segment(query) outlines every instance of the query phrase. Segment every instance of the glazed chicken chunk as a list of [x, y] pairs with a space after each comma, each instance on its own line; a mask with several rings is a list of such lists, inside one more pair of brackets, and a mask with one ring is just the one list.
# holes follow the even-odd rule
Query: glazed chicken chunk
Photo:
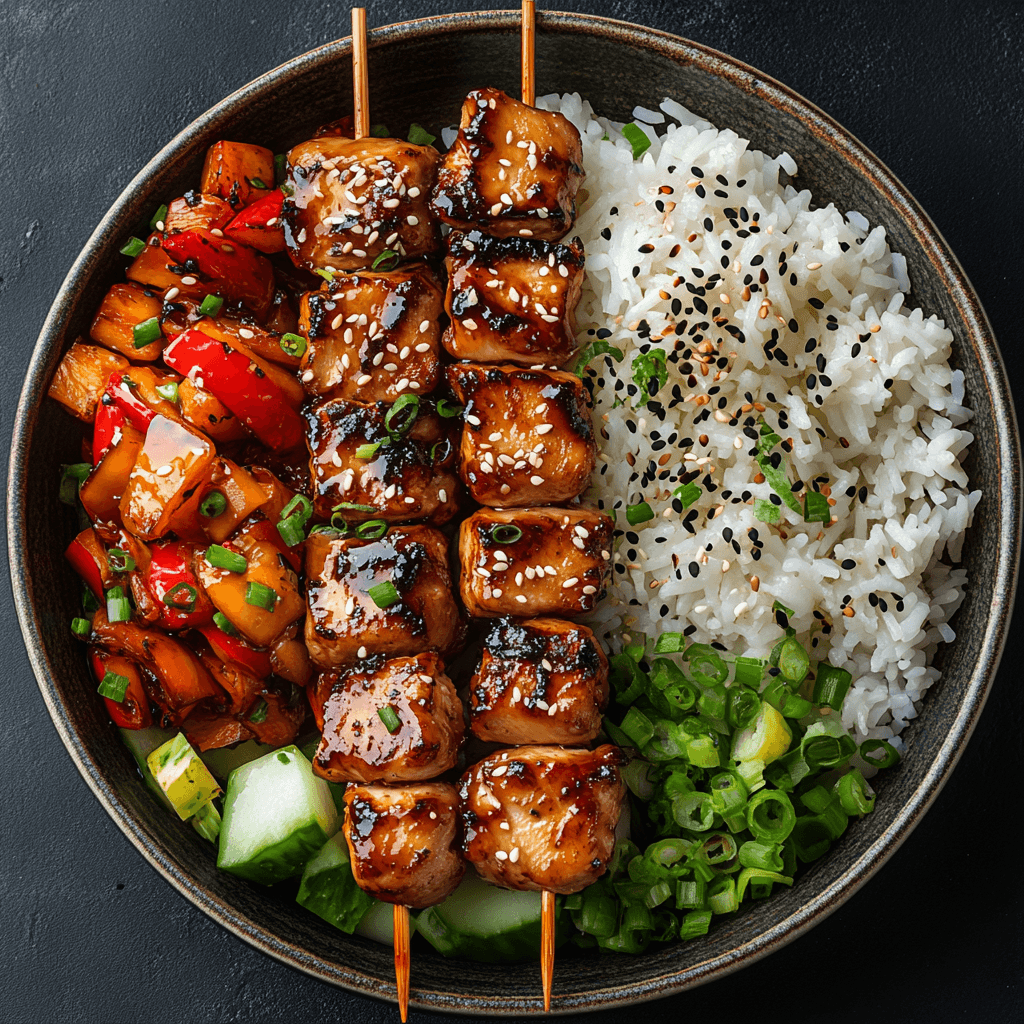
[[597, 446], [583, 382], [573, 374], [505, 365], [455, 364], [447, 369], [449, 385], [465, 409], [460, 451], [460, 474], [475, 501], [493, 507], [518, 507], [561, 503], [573, 500], [586, 489], [596, 462]]
[[315, 395], [344, 397], [361, 401], [394, 401], [404, 394], [427, 394], [435, 388], [439, 374], [439, 321], [442, 310], [442, 288], [432, 270], [424, 263], [415, 263], [387, 273], [369, 272], [337, 276], [320, 290], [304, 294], [300, 303], [299, 329], [309, 342], [301, 364], [300, 377], [306, 390]]
[[496, 237], [520, 236], [548, 240], [559, 239], [571, 229], [576, 215], [576, 196], [584, 178], [581, 138], [575, 126], [561, 114], [530, 107], [491, 87], [472, 91], [463, 103], [459, 134], [440, 165], [431, 204], [436, 215], [453, 227], [465, 230], [479, 228]]
[[480, 362], [510, 362], [525, 365], [544, 364], [562, 366], [575, 352], [575, 315], [584, 276], [584, 250], [579, 238], [564, 244], [521, 238], [498, 239], [476, 232], [466, 234], [454, 233], [448, 239], [449, 254], [446, 261], [449, 278], [445, 307], [451, 321], [441, 341], [452, 357]]
[[461, 596], [469, 614], [479, 617], [511, 616], [521, 618], [540, 616], [573, 617], [592, 611], [603, 597], [611, 563], [613, 521], [605, 513], [586, 507], [568, 508], [534, 508], [511, 510], [481, 509], [463, 521], [460, 528]]
[[440, 533], [423, 525], [392, 529], [379, 539], [367, 540], [324, 532], [311, 533], [306, 543], [307, 610], [304, 637], [313, 663], [326, 669], [361, 661], [372, 654], [399, 655], [433, 650], [447, 656], [459, 649], [466, 629], [452, 595], [446, 538]]
[[506, 744], [544, 743], [571, 746], [588, 744], [601, 730], [601, 713], [608, 700], [608, 662], [600, 643], [588, 627], [545, 617], [521, 622], [506, 619], [493, 621], [484, 636], [482, 657], [470, 684], [470, 722], [473, 733], [481, 740]]
[[308, 409], [306, 440], [311, 454], [310, 471], [313, 487], [314, 514], [318, 519], [329, 520], [336, 509], [342, 518], [353, 523], [377, 518], [390, 522], [425, 520], [440, 524], [456, 515], [461, 488], [456, 471], [456, 452], [451, 420], [437, 416], [432, 403], [425, 400], [402, 407], [332, 399]]
[[570, 894], [581, 890], [604, 874], [614, 847], [614, 834], [626, 789], [618, 769], [624, 758], [617, 747], [605, 744], [593, 751], [564, 749], [556, 746], [527, 746], [496, 752], [464, 773], [459, 786], [463, 855], [486, 881], [507, 888]]
[[440, 227], [428, 207], [439, 155], [431, 146], [418, 146], [401, 140], [374, 138], [355, 139], [326, 135], [302, 143], [289, 151], [287, 185], [292, 191], [284, 200], [282, 215], [286, 245], [293, 264], [306, 270], [346, 271], [369, 267], [386, 249], [406, 258], [433, 254], [440, 246]]
[[466, 866], [459, 853], [457, 791], [451, 784], [432, 782], [398, 787], [349, 785], [344, 796], [346, 811], [342, 827], [349, 852], [354, 880], [363, 889], [382, 901], [414, 908], [422, 908], [441, 902], [454, 890], [464, 875]]
[[324, 695], [322, 737], [313, 761], [315, 773], [332, 782], [390, 783], [430, 779], [454, 767], [464, 732], [462, 705], [438, 655], [426, 651], [416, 656], [387, 659], [378, 655], [348, 669], [323, 673], [316, 686], [317, 694]]

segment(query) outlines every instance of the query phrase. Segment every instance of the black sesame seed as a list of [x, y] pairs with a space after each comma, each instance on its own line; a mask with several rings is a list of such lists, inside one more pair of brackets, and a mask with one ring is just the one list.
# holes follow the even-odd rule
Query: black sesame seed
[[696, 578], [700, 572], [700, 565], [695, 561], [691, 561], [688, 566], [688, 570], [692, 578]]

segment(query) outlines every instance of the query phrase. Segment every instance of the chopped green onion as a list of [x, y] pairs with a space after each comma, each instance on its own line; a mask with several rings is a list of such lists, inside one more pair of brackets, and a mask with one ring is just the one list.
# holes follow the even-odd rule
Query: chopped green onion
[[772, 612], [781, 612], [786, 615], [787, 618], [794, 616], [794, 610], [787, 607], [777, 600], [774, 600], [772, 606]]
[[213, 614], [213, 621], [217, 628], [226, 634], [232, 636], [238, 636], [238, 631], [224, 613], [218, 611]]
[[809, 666], [809, 657], [803, 646], [793, 638], [787, 638], [779, 654], [778, 666], [784, 678], [795, 684], [801, 683], [806, 676]]
[[277, 525], [278, 532], [282, 539], [288, 547], [293, 547], [305, 540], [305, 527], [306, 519], [298, 513], [290, 517], [280, 520]]
[[696, 831], [707, 831], [712, 827], [714, 820], [714, 810], [710, 794], [699, 792], [692, 792], [684, 795], [675, 797], [672, 802], [672, 813], [676, 823], [682, 827]]
[[275, 181], [279, 186], [284, 180], [287, 173], [287, 167], [286, 154], [282, 153], [274, 154], [274, 163]]
[[822, 662], [817, 665], [815, 684], [812, 695], [813, 704], [830, 707], [837, 711], [841, 710], [847, 694], [852, 684], [852, 676], [847, 670], [834, 667], [828, 663]]
[[581, 378], [585, 369], [596, 356], [605, 354], [613, 356], [616, 361], [620, 361], [625, 357], [622, 350], [612, 345], [605, 340], [599, 339], [583, 348], [578, 356], [573, 368], [573, 373]]
[[129, 678], [111, 671], [107, 671], [99, 685], [97, 691], [100, 695], [117, 703], [123, 703], [130, 682]]
[[781, 457], [777, 466], [769, 456], [770, 449], [781, 442], [781, 437], [770, 428], [762, 418], [760, 429], [760, 438], [757, 444], [758, 452], [756, 459], [762, 473], [775, 493], [796, 513], [801, 514], [802, 509], [789, 484]]
[[654, 735], [654, 727], [649, 718], [634, 707], [630, 707], [620, 726], [621, 731], [632, 740], [634, 745], [638, 750], [642, 750]]
[[100, 603], [95, 596], [92, 591], [88, 586], [83, 584], [81, 603], [83, 611], [87, 613], [92, 613], [96, 611], [101, 607]]
[[177, 404], [179, 400], [179, 385], [175, 382], [156, 386], [155, 391], [161, 398], [173, 404]]
[[371, 137], [382, 138], [387, 138], [391, 136], [388, 128], [385, 124], [376, 124], [371, 126], [370, 133]]
[[362, 460], [368, 460], [375, 459], [380, 448], [387, 443], [386, 439], [361, 445], [356, 450], [355, 457]]
[[346, 502], [342, 502], [332, 508], [332, 512], [337, 512], [347, 510], [365, 512], [373, 512], [378, 510], [373, 506]]
[[168, 206], [165, 203], [156, 210], [149, 223], [150, 230], [157, 230], [157, 225], [165, 221], [168, 211]]
[[724, 682], [728, 676], [728, 669], [725, 663], [716, 651], [708, 645], [694, 643], [685, 650], [685, 658], [689, 662], [691, 671], [697, 683], [706, 686], [713, 686]]
[[247, 716], [249, 721], [258, 724], [265, 722], [268, 710], [268, 705], [265, 699], [261, 699], [255, 704], [251, 713]]
[[465, 407], [442, 397], [436, 404], [436, 410], [439, 416], [443, 418], [454, 418], [462, 415]]
[[205, 558], [212, 566], [230, 571], [234, 573], [244, 573], [248, 567], [248, 562], [244, 555], [230, 550], [220, 544], [211, 544], [205, 552]]
[[615, 934], [618, 923], [618, 910], [615, 899], [586, 891], [583, 894], [583, 907], [579, 914], [578, 927], [586, 933], [600, 937], [609, 937]]
[[739, 863], [746, 868], [756, 868], [768, 871], [779, 872], [783, 871], [783, 861], [780, 853], [782, 844], [766, 843], [755, 840], [750, 840], [742, 844], [739, 848]]
[[219, 516], [224, 513], [228, 506], [227, 500], [224, 494], [218, 490], [212, 490], [204, 498], [199, 507], [200, 514], [207, 518], [214, 518]]
[[371, 270], [379, 270], [383, 272], [390, 272], [396, 268], [401, 258], [399, 254], [393, 250], [385, 248], [376, 258], [371, 265]]
[[751, 796], [746, 808], [747, 825], [750, 832], [757, 839], [773, 843], [783, 843], [793, 831], [797, 817], [791, 801], [787, 794], [777, 790], [763, 789]]
[[106, 591], [107, 618], [110, 623], [126, 622], [130, 620], [132, 613], [130, 602], [122, 586], [115, 586]]
[[130, 572], [134, 570], [136, 566], [135, 560], [125, 551], [119, 548], [108, 549], [107, 556], [108, 565], [113, 572]]
[[205, 804], [197, 810], [191, 820], [194, 830], [204, 838], [212, 842], [217, 842], [221, 830], [222, 820], [220, 813], [211, 801]]
[[189, 613], [194, 612], [198, 597], [197, 589], [184, 581], [180, 581], [163, 595], [163, 603], [176, 610]]
[[80, 484], [85, 481], [91, 472], [93, 467], [90, 463], [81, 463], [62, 466], [62, 476], [58, 495], [61, 502], [68, 505], [74, 506], [77, 500]]
[[868, 739], [861, 744], [859, 752], [861, 757], [875, 768], [882, 769], [893, 767], [900, 759], [900, 754], [892, 745], [882, 739]]
[[688, 880], [682, 879], [677, 882], [675, 903], [677, 909], [684, 910], [705, 909], [706, 903], [707, 884], [699, 880]]
[[328, 282], [333, 282], [334, 278], [334, 274], [330, 271], [320, 268], [315, 268], [314, 272]]
[[825, 496], [814, 490], [805, 493], [804, 502], [804, 521], [809, 522], [819, 521], [825, 523], [831, 523], [831, 509]]
[[294, 187], [286, 181], [281, 183], [279, 187], [284, 196], [290, 197], [294, 195]]
[[396, 733], [401, 727], [401, 720], [391, 705], [386, 705], [378, 709], [377, 713], [380, 720], [390, 734]]
[[218, 295], [208, 294], [204, 298], [199, 308], [199, 312], [205, 316], [216, 317], [220, 312], [224, 304], [224, 299]]
[[87, 636], [91, 631], [91, 620], [86, 618], [78, 617], [74, 617], [71, 623], [71, 629], [74, 635], [81, 637]]
[[414, 123], [410, 125], [409, 133], [407, 137], [409, 142], [415, 145], [428, 146], [436, 141], [436, 137], [428, 132], [418, 124]]
[[288, 355], [294, 357], [302, 357], [305, 353], [307, 349], [307, 341], [303, 336], [293, 333], [283, 333], [279, 340], [279, 345], [283, 352]]
[[258, 607], [272, 613], [279, 595], [271, 588], [258, 582], [249, 582], [246, 587], [245, 602], [252, 606]]
[[632, 123], [624, 124], [621, 130], [621, 134], [631, 145], [634, 161], [641, 156], [650, 148], [652, 141], [639, 125]]
[[301, 494], [295, 494], [291, 500], [285, 505], [281, 512], [280, 517], [282, 521], [295, 514], [299, 514], [307, 521], [312, 514], [313, 509], [311, 503], [308, 498]]
[[875, 798], [861, 772], [856, 769], [852, 769], [839, 779], [834, 788], [844, 812], [850, 816], [861, 817], [874, 809]]
[[739, 905], [736, 895], [736, 884], [734, 879], [727, 876], [720, 876], [708, 889], [706, 899], [708, 909], [714, 914], [730, 913], [738, 909]]
[[690, 482], [677, 488], [672, 492], [672, 496], [680, 502], [684, 511], [701, 497], [703, 491], [697, 484]]
[[413, 425], [419, 413], [420, 398], [415, 395], [404, 394], [398, 398], [389, 410], [384, 419], [384, 428], [393, 436], [406, 434]]
[[680, 653], [686, 649], [687, 645], [686, 639], [681, 632], [666, 631], [660, 634], [655, 645], [655, 653]]
[[400, 596], [398, 590], [391, 581], [384, 581], [369, 588], [367, 592], [369, 596], [379, 608], [386, 609], [400, 601]]
[[644, 501], [634, 505], [628, 505], [626, 508], [626, 517], [629, 525], [638, 525], [654, 519], [655, 515], [649, 503]]
[[388, 523], [382, 519], [366, 520], [356, 526], [355, 531], [356, 536], [361, 539], [378, 539], [386, 534], [388, 530]]
[[754, 721], [761, 709], [761, 702], [755, 690], [739, 684], [738, 678], [730, 689], [727, 705], [727, 721], [736, 730], [742, 730], [748, 728]]
[[758, 498], [755, 501], [753, 509], [754, 518], [770, 525], [778, 523], [781, 518], [781, 512], [779, 507], [767, 500]]
[[742, 902], [749, 885], [751, 898], [756, 899], [763, 899], [770, 895], [773, 883], [792, 885], [793, 879], [780, 873], [756, 868], [745, 868], [739, 875], [737, 879], [737, 902]]
[[125, 255], [131, 257], [136, 257], [145, 249], [146, 245], [145, 241], [135, 236], [131, 236], [122, 248], [121, 246], [120, 252]]
[[709, 932], [712, 915], [711, 910], [693, 910], [686, 914], [680, 923], [679, 936], [680, 940], [687, 941], [705, 935]]
[[257, 177], [253, 177], [247, 179], [250, 185], [255, 188], [262, 189], [267, 189], [268, 187], [261, 178]]
[[763, 677], [765, 662], [761, 659], [740, 656], [735, 659], [734, 672], [734, 678], [736, 683], [758, 689]]
[[631, 369], [633, 382], [639, 390], [641, 396], [644, 403], [656, 394], [666, 383], [668, 378], [667, 361], [667, 353], [661, 349], [653, 349], [648, 352], [637, 356], [632, 360]]
[[832, 841], [830, 833], [823, 823], [815, 816], [805, 816], [797, 819], [793, 833], [793, 843], [797, 857], [804, 863], [809, 863], [818, 859], [828, 852]]
[[493, 543], [500, 545], [513, 544], [519, 541], [523, 535], [522, 529], [513, 524], [497, 524], [490, 529], [490, 538]]

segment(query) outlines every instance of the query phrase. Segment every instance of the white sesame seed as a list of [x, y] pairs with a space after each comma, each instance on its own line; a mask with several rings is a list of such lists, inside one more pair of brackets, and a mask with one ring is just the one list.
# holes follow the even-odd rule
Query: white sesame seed
[[511, 829], [507, 821], [503, 821], [499, 823], [499, 828], [507, 831]]
[[587, 585], [582, 588], [582, 592], [587, 595], [591, 595], [597, 592], [596, 588], [591, 585]]
[[364, 659], [369, 655], [366, 646], [360, 646], [357, 651], [357, 658]]
[[519, 686], [514, 686], [512, 696], [512, 703], [518, 703], [521, 699], [521, 692]]
[[546, 434], [555, 428], [553, 424], [543, 424], [535, 427], [535, 432], [542, 435]]
[[156, 476], [166, 476], [170, 475], [173, 471], [173, 467], [170, 465], [164, 465], [155, 470]]
[[511, 144], [513, 137], [513, 133], [511, 129], [507, 131], [506, 138], [506, 144]]
[[499, 765], [491, 770], [492, 777], [499, 777], [503, 775], [507, 772], [507, 765]]
[[508, 859], [508, 854], [502, 850], [498, 850], [495, 854], [496, 858], [501, 861]]
[[410, 226], [414, 226], [418, 225], [419, 221], [418, 217], [411, 215], [406, 218], [407, 222]]
[[467, 422], [474, 426], [480, 426], [481, 422], [479, 418], [471, 414], [467, 414], [465, 418]]
[[530, 478], [530, 482], [535, 486], [540, 486], [545, 482], [543, 477], [536, 475], [532, 475]]
[[164, 301], [172, 301], [179, 295], [180, 289], [176, 287], [173, 287], [167, 291], [164, 296]]
[[462, 320], [462, 326], [466, 329], [470, 331], [476, 330], [478, 325], [476, 321], [472, 318], [469, 318]]
[[197, 279], [190, 275], [181, 277], [181, 283], [186, 286], [196, 285]]
[[567, 589], [579, 583], [578, 577], [571, 577], [564, 581], [562, 585], [562, 589]]
[[447, 494], [446, 490], [442, 488], [443, 489], [439, 489], [438, 494], [439, 500], [443, 503], [447, 501]]
[[492, 592], [494, 597], [496, 599], [501, 597], [503, 592], [500, 588], [494, 588]]
[[431, 322], [428, 320], [422, 320], [419, 326], [419, 333], [425, 333], [429, 329]]
[[515, 600], [519, 603], [523, 604], [527, 603], [527, 598], [523, 595], [516, 595]]
[[371, 375], [367, 374], [362, 374], [356, 381], [357, 386], [361, 386], [369, 383], [372, 379]]
[[496, 216], [500, 213], [502, 209], [502, 205], [500, 203], [496, 203], [491, 206], [490, 211], [491, 216]]
[[437, 816], [436, 812], [430, 810], [429, 814], [429, 818], [432, 820], [436, 820]]

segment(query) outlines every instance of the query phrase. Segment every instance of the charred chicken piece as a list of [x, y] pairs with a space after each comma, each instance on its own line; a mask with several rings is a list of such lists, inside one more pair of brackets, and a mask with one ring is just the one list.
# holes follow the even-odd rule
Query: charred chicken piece
[[572, 746], [588, 744], [601, 730], [601, 713], [608, 700], [608, 661], [597, 639], [588, 627], [554, 619], [541, 618], [522, 622], [494, 620], [485, 634], [481, 659], [470, 685], [470, 723], [472, 731], [480, 740], [508, 744], [542, 743]]
[[388, 659], [378, 655], [348, 669], [324, 673], [316, 686], [320, 694], [330, 687], [324, 703], [322, 738], [313, 761], [315, 773], [332, 782], [390, 783], [423, 780], [435, 777], [454, 766], [464, 733], [462, 706], [438, 656], [428, 652], [414, 656]]
[[401, 407], [332, 399], [311, 408], [307, 413], [308, 430], [306, 437], [311, 457], [311, 477], [314, 483], [314, 515], [328, 521], [339, 504], [363, 506], [363, 510], [340, 509], [341, 518], [354, 522], [377, 518], [390, 522], [427, 520], [440, 525], [456, 515], [461, 487], [456, 471], [456, 452], [451, 421], [437, 415], [431, 402], [423, 401], [416, 406]]
[[312, 533], [306, 542], [307, 612], [304, 637], [313, 663], [325, 668], [337, 667], [363, 660], [371, 654], [415, 654], [432, 649], [446, 657], [458, 650], [465, 636], [465, 625], [452, 596], [446, 539], [440, 532], [420, 525], [393, 529], [377, 540], [340, 537], [329, 532]]
[[441, 341], [452, 357], [480, 362], [510, 362], [526, 365], [544, 364], [562, 366], [575, 352], [575, 315], [584, 276], [584, 250], [578, 237], [565, 244], [521, 238], [494, 238], [475, 231], [467, 234], [453, 233], [448, 240], [449, 254], [445, 262], [450, 277], [444, 307], [452, 320]]
[[618, 768], [624, 761], [619, 748], [605, 744], [593, 751], [564, 749], [556, 746], [524, 746], [494, 753], [462, 775], [459, 786], [463, 855], [486, 881], [507, 888], [570, 894], [581, 890], [604, 874], [614, 846], [614, 835], [625, 790]]
[[459, 853], [458, 834], [458, 797], [455, 787], [445, 783], [431, 782], [399, 787], [348, 785], [344, 797], [346, 811], [342, 828], [349, 851], [353, 876], [359, 886], [382, 901], [415, 908], [422, 908], [441, 902], [455, 889], [465, 873], [466, 865]]
[[439, 341], [443, 289], [428, 265], [419, 262], [388, 273], [369, 272], [340, 276], [323, 289], [303, 295], [300, 305], [300, 331], [309, 340], [299, 376], [306, 390], [314, 394], [336, 396], [365, 401], [394, 401], [403, 394], [427, 394], [435, 388], [439, 374]]
[[503, 365], [457, 364], [447, 368], [448, 383], [465, 409], [460, 451], [460, 474], [475, 501], [493, 507], [521, 507], [571, 502], [586, 489], [596, 462], [597, 447], [583, 382], [573, 374]]
[[548, 240], [559, 239], [571, 229], [576, 215], [575, 197], [584, 179], [581, 138], [575, 126], [561, 114], [530, 107], [491, 87], [472, 91], [463, 103], [459, 135], [441, 162], [432, 199], [433, 212], [445, 222], [462, 230], [478, 228], [498, 237], [520, 236]]
[[573, 617], [592, 611], [603, 597], [611, 562], [613, 522], [606, 514], [587, 507], [568, 508], [534, 508], [511, 510], [481, 509], [463, 521], [460, 528], [461, 596], [469, 614], [478, 617], [511, 616], [521, 618], [540, 616]]
[[396, 139], [364, 138], [356, 140], [327, 135], [304, 142], [289, 151], [287, 185], [293, 192], [284, 199], [282, 214], [287, 248], [294, 265], [307, 270], [345, 271], [369, 267], [387, 249], [403, 257], [415, 257], [433, 253], [440, 247], [440, 228], [428, 205], [440, 154], [432, 147], [416, 145]]

